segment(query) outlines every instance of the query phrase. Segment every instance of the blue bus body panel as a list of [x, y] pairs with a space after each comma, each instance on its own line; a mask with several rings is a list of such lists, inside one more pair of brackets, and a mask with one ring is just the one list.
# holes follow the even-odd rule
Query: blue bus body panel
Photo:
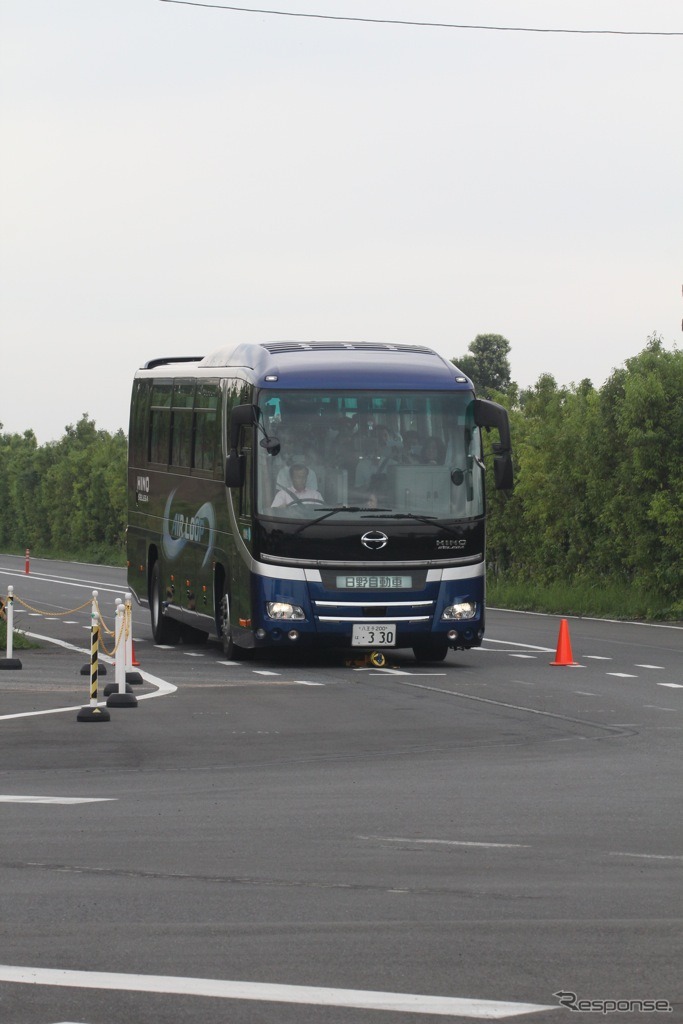
[[[198, 367], [207, 368], [231, 365], [243, 367], [258, 387], [269, 387], [266, 377], [277, 377], [277, 387], [313, 389], [322, 385], [333, 386], [335, 390], [364, 390], [371, 380], [373, 390], [471, 390], [472, 384], [455, 366], [431, 350], [417, 346], [395, 346], [364, 343], [332, 343], [328, 345], [276, 342], [262, 345], [241, 345], [215, 353], [201, 361]], [[345, 351], [349, 352], [349, 359], [340, 358]]]

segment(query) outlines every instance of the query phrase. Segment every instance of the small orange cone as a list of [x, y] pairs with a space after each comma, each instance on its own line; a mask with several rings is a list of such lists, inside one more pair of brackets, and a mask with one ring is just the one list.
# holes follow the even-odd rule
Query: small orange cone
[[551, 664], [552, 666], [581, 667], [573, 659], [568, 622], [565, 618], [561, 620], [555, 659]]
[[140, 667], [140, 662], [136, 659], [136, 655], [135, 650], [134, 641], [132, 641], [132, 666], [135, 667]]

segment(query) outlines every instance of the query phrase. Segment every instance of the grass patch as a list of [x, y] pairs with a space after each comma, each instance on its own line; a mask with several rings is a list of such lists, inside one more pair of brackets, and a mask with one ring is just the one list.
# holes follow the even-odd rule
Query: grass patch
[[558, 581], [548, 584], [507, 580], [500, 578], [487, 580], [487, 602], [489, 606], [517, 610], [542, 612], [551, 614], [648, 621], [674, 621], [683, 619], [683, 600], [672, 601], [659, 594], [619, 582]]
[[[13, 635], [13, 650], [27, 650], [36, 648], [40, 646], [30, 640], [22, 634], [14, 630]], [[0, 620], [0, 657], [4, 657], [7, 649], [7, 628], [5, 620]]]

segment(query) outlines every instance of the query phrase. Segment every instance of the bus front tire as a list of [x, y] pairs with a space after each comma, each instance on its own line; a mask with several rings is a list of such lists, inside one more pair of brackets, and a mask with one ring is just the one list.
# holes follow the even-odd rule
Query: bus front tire
[[442, 662], [446, 658], [449, 648], [446, 640], [433, 638], [413, 645], [413, 652], [416, 659], [419, 663]]
[[163, 615], [163, 599], [161, 587], [161, 576], [158, 562], [155, 562], [152, 568], [150, 583], [150, 610], [152, 631], [155, 643], [160, 644], [177, 644], [180, 634], [180, 623]]
[[230, 618], [230, 606], [228, 594], [224, 593], [221, 599], [220, 608], [220, 637], [224, 655], [229, 660], [235, 659], [235, 646], [232, 635], [232, 628]]

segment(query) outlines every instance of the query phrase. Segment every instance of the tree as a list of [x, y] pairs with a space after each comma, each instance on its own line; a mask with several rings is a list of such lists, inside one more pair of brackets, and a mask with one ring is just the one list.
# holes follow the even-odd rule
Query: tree
[[497, 334], [480, 334], [469, 344], [468, 354], [450, 361], [472, 380], [477, 390], [484, 395], [494, 392], [506, 393], [511, 386], [511, 374], [508, 356], [511, 346], [507, 339]]

